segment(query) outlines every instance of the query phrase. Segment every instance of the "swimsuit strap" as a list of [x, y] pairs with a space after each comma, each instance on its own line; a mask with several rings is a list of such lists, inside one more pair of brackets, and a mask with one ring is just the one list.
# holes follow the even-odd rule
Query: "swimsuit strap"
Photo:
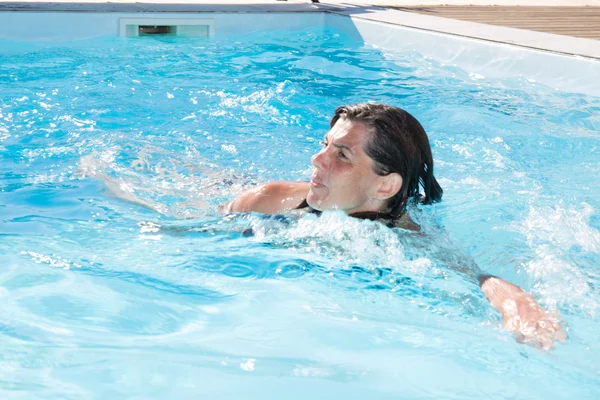
[[317, 214], [315, 215], [320, 215], [322, 212], [318, 210], [316, 210], [309, 206], [306, 199], [305, 199], [294, 209], [299, 210], [304, 210], [310, 213]]

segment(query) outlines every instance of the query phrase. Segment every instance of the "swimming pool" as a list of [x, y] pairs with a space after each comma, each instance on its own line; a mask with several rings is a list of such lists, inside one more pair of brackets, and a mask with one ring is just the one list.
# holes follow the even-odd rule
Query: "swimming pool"
[[[322, 398], [597, 398], [600, 386], [598, 295], [600, 248], [600, 161], [600, 96], [564, 91], [518, 74], [492, 78], [406, 49], [386, 50], [362, 43], [350, 32], [315, 15], [288, 29], [220, 34], [207, 38], [120, 38], [113, 35], [54, 42], [2, 40], [0, 108], [0, 336], [1, 398], [119, 398], [136, 396], [146, 398]], [[432, 141], [437, 175], [445, 191], [443, 203], [414, 212], [429, 236], [393, 231], [370, 222], [353, 220], [336, 213], [287, 219], [250, 216], [222, 217], [214, 214], [214, 206], [250, 184], [273, 179], [309, 179], [309, 157], [317, 150], [335, 106], [362, 101], [388, 102], [406, 108], [422, 122]], [[569, 329], [569, 341], [547, 354], [516, 343], [510, 335], [497, 329], [498, 320], [469, 274], [455, 270], [472, 262], [531, 291], [545, 306], [557, 306]], [[109, 178], [113, 190], [130, 195], [161, 212], [117, 199], [93, 176]]]

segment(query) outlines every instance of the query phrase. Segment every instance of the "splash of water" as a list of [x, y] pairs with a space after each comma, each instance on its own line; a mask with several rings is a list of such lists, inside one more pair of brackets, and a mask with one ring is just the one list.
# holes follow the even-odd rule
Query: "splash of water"
[[91, 177], [103, 183], [110, 195], [156, 211], [166, 216], [177, 218], [196, 218], [215, 214], [219, 199], [234, 196], [246, 189], [253, 183], [250, 177], [236, 174], [231, 171], [219, 169], [213, 164], [205, 160], [195, 151], [197, 162], [181, 161], [173, 158], [170, 153], [163, 162], [153, 160], [158, 151], [153, 148], [143, 147], [137, 152], [137, 156], [128, 165], [116, 162], [118, 148], [114, 148], [98, 153], [94, 153], [81, 157], [79, 165], [79, 177]]
[[594, 265], [587, 265], [578, 255], [582, 251], [596, 254], [600, 252], [600, 231], [590, 225], [590, 217], [596, 212], [589, 204], [583, 203], [579, 209], [572, 206], [566, 208], [558, 207], [531, 207], [526, 218], [515, 226], [516, 230], [524, 235], [529, 246], [534, 252], [534, 258], [525, 264], [524, 268], [535, 282], [534, 291], [541, 297], [543, 302], [553, 307], [561, 305], [572, 311], [579, 309], [588, 314], [595, 315], [599, 304], [594, 292], [593, 282], [598, 280], [598, 277], [593, 277], [590, 272], [595, 270]]

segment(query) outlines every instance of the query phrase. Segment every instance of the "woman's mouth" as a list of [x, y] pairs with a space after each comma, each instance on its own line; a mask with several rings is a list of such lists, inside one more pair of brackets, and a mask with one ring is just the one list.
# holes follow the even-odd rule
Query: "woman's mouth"
[[311, 187], [316, 188], [324, 188], [325, 186], [321, 181], [314, 177], [313, 177], [310, 182]]

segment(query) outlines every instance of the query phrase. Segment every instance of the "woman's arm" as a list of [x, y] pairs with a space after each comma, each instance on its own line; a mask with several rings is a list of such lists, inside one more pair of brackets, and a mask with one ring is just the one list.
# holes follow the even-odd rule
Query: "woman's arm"
[[[492, 306], [498, 310], [502, 316], [504, 328], [514, 333], [519, 341], [544, 349], [552, 349], [554, 340], [565, 343], [566, 335], [562, 328], [558, 315], [550, 313], [543, 309], [530, 294], [525, 292], [517, 286], [499, 278], [488, 275], [479, 275], [480, 287]], [[224, 213], [235, 212], [257, 212], [269, 214], [281, 213], [296, 208], [306, 197], [310, 188], [308, 182], [277, 181], [260, 185], [243, 193], [233, 200], [219, 206], [219, 210]]]
[[241, 194], [233, 200], [219, 206], [219, 211], [223, 213], [236, 212], [258, 212], [268, 214], [276, 214], [291, 210], [297, 207], [307, 196], [309, 189], [309, 182], [277, 181], [260, 185]]
[[552, 349], [554, 340], [562, 343], [566, 342], [566, 335], [562, 327], [558, 314], [548, 312], [541, 307], [532, 296], [513, 284], [494, 276], [482, 275], [479, 279], [481, 289], [493, 307], [499, 311], [503, 320], [503, 327], [516, 335], [518, 340], [545, 350]]
[[420, 241], [428, 241], [420, 244], [435, 250], [434, 257], [442, 261], [451, 269], [463, 274], [470, 280], [478, 279], [480, 288], [492, 306], [500, 312], [503, 322], [503, 327], [513, 333], [519, 341], [544, 349], [552, 349], [553, 341], [564, 342], [566, 335], [561, 325], [559, 316], [554, 313], [548, 312], [541, 307], [532, 296], [515, 285], [500, 278], [483, 273], [472, 258], [458, 250], [456, 245], [442, 228], [438, 231], [431, 232], [431, 228], [427, 228], [428, 234], [407, 236]]

